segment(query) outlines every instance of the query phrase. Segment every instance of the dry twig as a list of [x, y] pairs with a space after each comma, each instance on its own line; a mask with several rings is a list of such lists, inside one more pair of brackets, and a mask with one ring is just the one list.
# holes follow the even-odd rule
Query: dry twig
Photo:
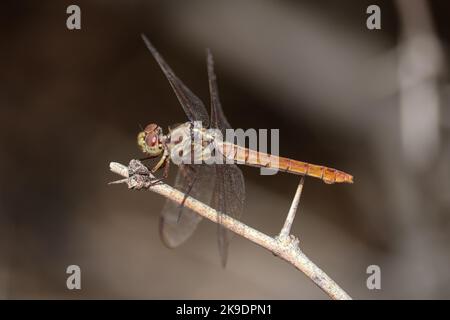
[[[201, 202], [191, 197], [187, 197], [184, 205], [204, 217], [216, 223], [220, 223], [226, 228], [243, 237], [263, 247], [291, 264], [301, 271], [327, 294], [333, 299], [346, 300], [352, 299], [342, 288], [306, 256], [299, 247], [299, 240], [294, 236], [290, 234], [290, 230], [300, 198], [304, 180], [302, 177], [299, 185], [286, 221], [282, 230], [278, 237], [271, 237], [233, 218], [223, 214], [219, 220], [217, 211]], [[177, 203], [181, 203], [184, 197], [183, 193], [164, 183], [160, 183], [154, 184], [155, 177], [150, 173], [146, 167], [136, 160], [131, 160], [128, 167], [115, 162], [110, 162], [110, 170], [126, 178], [111, 183], [126, 183], [130, 189], [147, 189], [157, 193]]]

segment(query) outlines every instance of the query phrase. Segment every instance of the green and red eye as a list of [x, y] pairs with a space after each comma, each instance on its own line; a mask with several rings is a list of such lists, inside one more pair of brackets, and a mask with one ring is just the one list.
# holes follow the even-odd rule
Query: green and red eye
[[162, 135], [162, 131], [160, 127], [155, 124], [150, 124], [145, 127], [145, 129], [138, 134], [137, 141], [138, 145], [144, 153], [151, 156], [151, 157], [155, 157], [159, 155], [163, 152], [163, 145], [160, 140], [160, 138]]

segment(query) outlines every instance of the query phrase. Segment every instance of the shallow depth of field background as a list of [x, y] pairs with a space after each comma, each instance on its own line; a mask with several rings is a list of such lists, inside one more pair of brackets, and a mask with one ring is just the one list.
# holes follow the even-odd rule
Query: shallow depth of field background
[[[216, 242], [216, 225], [205, 220], [187, 243], [174, 251], [163, 246], [158, 235], [158, 214], [165, 200], [154, 193], [129, 191], [123, 186], [107, 186], [108, 182], [118, 178], [107, 169], [111, 160], [127, 164], [130, 159], [142, 157], [135, 143], [139, 126], [153, 121], [164, 127], [187, 120], [166, 79], [138, 36], [144, 31], [180, 78], [208, 105], [205, 48], [210, 47], [215, 57], [221, 101], [230, 122], [236, 128], [280, 128], [281, 155], [348, 171], [355, 176], [355, 185], [329, 185], [308, 177], [293, 230], [306, 254], [355, 298], [450, 298], [450, 187], [449, 50], [449, 4], [445, 1], [277, 1], [273, 0], [99, 1], [5, 1], [0, 14], [0, 174], [0, 298], [136, 298], [323, 299], [328, 297], [300, 272], [270, 253], [236, 236], [232, 242], [227, 269], [221, 269]], [[299, 178], [286, 174], [260, 176], [256, 168], [243, 168], [248, 190], [243, 222], [271, 235], [279, 233]], [[82, 30], [69, 32], [66, 27], [66, 6], [77, 3], [82, 10]], [[366, 6], [377, 3], [382, 9], [382, 31], [366, 30]], [[82, 291], [66, 290], [66, 266], [77, 263], [82, 269]], [[381, 291], [366, 289], [366, 267], [373, 264], [381, 266]]]

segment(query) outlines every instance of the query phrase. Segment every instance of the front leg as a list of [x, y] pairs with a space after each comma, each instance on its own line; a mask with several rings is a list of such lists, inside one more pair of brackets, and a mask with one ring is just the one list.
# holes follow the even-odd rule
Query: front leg
[[162, 178], [156, 179], [153, 182], [152, 180], [152, 185], [159, 184], [157, 183], [161, 182], [167, 178], [169, 174], [170, 162], [170, 158], [168, 157], [162, 157], [160, 161], [158, 163], [151, 171], [153, 173], [163, 166], [164, 168], [163, 174]]
[[165, 152], [164, 152], [161, 158], [157, 164], [151, 169], [151, 172], [154, 173], [158, 170], [167, 162], [168, 158], [168, 154]]

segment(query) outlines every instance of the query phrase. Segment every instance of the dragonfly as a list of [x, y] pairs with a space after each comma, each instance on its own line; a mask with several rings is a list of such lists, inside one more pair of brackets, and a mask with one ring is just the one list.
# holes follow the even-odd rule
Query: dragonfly
[[[213, 58], [209, 48], [206, 52], [207, 68], [210, 98], [210, 116], [201, 100], [180, 80], [146, 36], [142, 34], [142, 39], [163, 72], [179, 101], [189, 121], [169, 128], [169, 133], [164, 134], [162, 128], [154, 123], [150, 123], [138, 134], [137, 143], [142, 152], [149, 158], [160, 158], [151, 171], [163, 170], [163, 179], [168, 178], [169, 166], [174, 154], [186, 154], [200, 158], [201, 163], [176, 162], [179, 168], [175, 181], [175, 188], [185, 193], [181, 207], [168, 199], [160, 215], [160, 235], [164, 244], [172, 248], [184, 243], [194, 232], [202, 217], [188, 208], [183, 208], [184, 201], [188, 195], [211, 206], [219, 212], [218, 220], [224, 214], [240, 220], [243, 210], [245, 195], [245, 184], [243, 174], [237, 164], [265, 168], [271, 168], [293, 174], [318, 178], [329, 184], [334, 183], [353, 183], [353, 178], [350, 174], [331, 168], [259, 152], [218, 138], [219, 135], [211, 134], [209, 128], [224, 135], [227, 129], [232, 129], [225, 115], [220, 102]], [[228, 249], [232, 234], [218, 223], [218, 244], [222, 265], [227, 263]], [[206, 146], [215, 145], [215, 150], [225, 159], [225, 163], [205, 163], [213, 154], [205, 152]], [[193, 125], [200, 122], [201, 126]]]

